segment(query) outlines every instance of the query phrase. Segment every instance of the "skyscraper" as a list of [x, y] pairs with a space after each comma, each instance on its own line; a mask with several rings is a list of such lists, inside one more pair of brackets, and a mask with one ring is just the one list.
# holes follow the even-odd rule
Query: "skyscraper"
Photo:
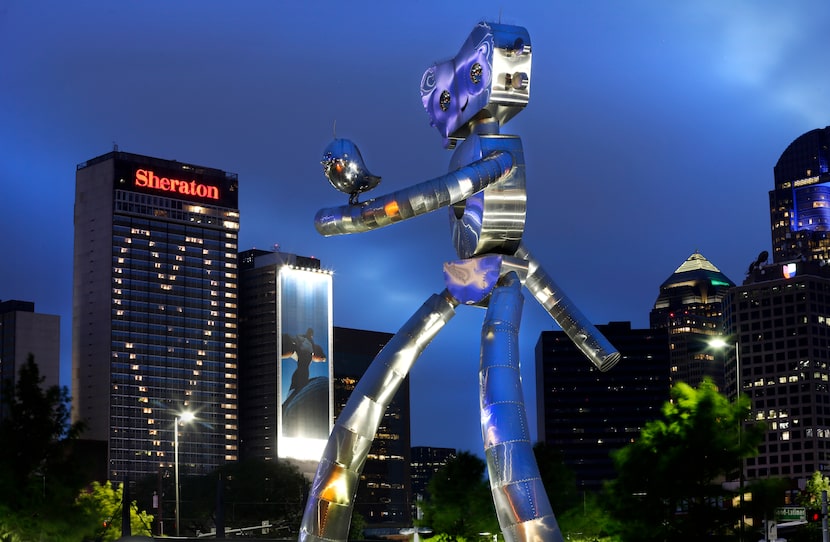
[[27, 362], [29, 355], [33, 355], [40, 374], [45, 379], [41, 387], [45, 388], [60, 384], [60, 317], [56, 315], [48, 315], [35, 312], [33, 302], [13, 300], [0, 301], [0, 420], [6, 415], [6, 406], [3, 400], [3, 388], [16, 382], [20, 367]]
[[727, 336], [730, 342], [726, 370], [727, 390], [732, 397], [739, 391], [752, 399], [751, 420], [765, 422], [768, 430], [759, 448], [759, 455], [746, 461], [745, 478], [785, 477], [804, 481], [817, 471], [830, 472], [830, 394], [830, 269], [827, 265], [830, 254], [830, 174], [828, 170], [830, 131], [828, 127], [810, 131], [795, 139], [784, 151], [774, 168], [775, 189], [769, 192], [773, 261], [769, 264], [767, 251], [763, 251], [750, 266], [743, 284], [731, 290], [726, 305]]
[[[378, 536], [396, 534], [399, 528], [411, 526], [410, 430], [410, 410], [409, 377], [407, 376], [391, 401], [377, 430], [358, 484], [354, 510], [363, 516], [370, 532]], [[341, 412], [356, 385], [375, 357], [391, 338], [393, 334], [357, 329], [334, 327], [334, 348], [336, 359], [334, 366], [334, 386], [337, 415]]]
[[654, 329], [668, 329], [669, 345], [670, 373], [672, 382], [682, 381], [694, 387], [698, 386], [705, 377], [709, 377], [720, 389], [724, 390], [724, 369], [723, 356], [709, 345], [713, 338], [720, 337], [724, 334], [723, 301], [729, 289], [735, 284], [699, 252], [695, 252], [668, 277], [660, 287], [660, 293], [650, 314], [650, 326]]
[[596, 326], [621, 353], [622, 361], [606, 372], [601, 372], [588, 362], [563, 331], [544, 331], [540, 336], [535, 351], [538, 419], [538, 439], [561, 453], [565, 464], [574, 471], [579, 490], [600, 491], [603, 481], [613, 479], [616, 475], [610, 453], [632, 443], [646, 423], [659, 417], [661, 407], [669, 398], [669, 382], [667, 329], [632, 329], [628, 321]]
[[[212, 168], [115, 151], [79, 164], [76, 171], [72, 354], [73, 418], [87, 422], [86, 439], [107, 441], [109, 479], [135, 479], [173, 467], [175, 431], [179, 433], [179, 462], [183, 473], [204, 473], [238, 456], [237, 369], [237, 289], [238, 183], [236, 175]], [[174, 421], [188, 411], [196, 416], [192, 422], [174, 427]]]
[[830, 257], [830, 169], [830, 127], [808, 131], [796, 139], [787, 147], [774, 167], [774, 189], [769, 191], [773, 262], [781, 262], [803, 260], [813, 260], [826, 263]]

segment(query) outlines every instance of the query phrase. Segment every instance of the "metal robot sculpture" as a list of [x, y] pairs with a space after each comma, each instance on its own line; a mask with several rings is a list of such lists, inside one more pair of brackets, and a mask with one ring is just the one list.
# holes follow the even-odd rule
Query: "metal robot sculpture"
[[349, 205], [319, 210], [315, 218], [317, 231], [325, 236], [365, 232], [448, 207], [453, 240], [459, 260], [444, 264], [445, 290], [430, 297], [381, 350], [355, 388], [332, 431], [311, 488], [300, 530], [299, 541], [347, 540], [357, 486], [371, 443], [388, 404], [420, 354], [461, 305], [487, 307], [482, 330], [479, 379], [481, 427], [490, 484], [500, 527], [506, 541], [562, 541], [562, 536], [542, 483], [532, 450], [521, 385], [518, 345], [518, 334], [523, 300], [520, 289], [523, 284], [597, 368], [607, 371], [621, 356], [567, 298], [522, 242], [526, 210], [525, 167], [521, 142], [518, 136], [501, 134], [499, 129], [528, 103], [530, 87], [531, 46], [528, 32], [522, 27], [479, 22], [454, 58], [429, 68], [422, 77], [421, 96], [433, 126], [442, 134], [445, 148], [455, 148], [448, 174], [365, 202], [358, 202], [359, 194], [375, 187], [381, 178], [370, 174], [356, 146], [350, 141], [336, 138], [325, 150], [322, 162], [325, 174], [334, 187], [349, 194]]

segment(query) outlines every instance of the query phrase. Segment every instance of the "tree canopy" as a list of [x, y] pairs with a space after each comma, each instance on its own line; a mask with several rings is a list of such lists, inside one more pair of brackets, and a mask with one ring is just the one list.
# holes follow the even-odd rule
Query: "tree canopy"
[[[4, 387], [2, 398], [7, 414], [0, 422], [0, 481], [0, 501], [14, 508], [22, 507], [34, 502], [42, 502], [50, 497], [50, 490], [60, 491], [61, 495], [53, 495], [64, 499], [62, 483], [72, 471], [65, 467], [66, 456], [63, 445], [69, 440], [77, 438], [83, 430], [83, 423], [70, 423], [69, 394], [67, 388], [54, 385], [43, 389], [44, 378], [41, 374], [32, 354], [20, 368], [17, 380], [13, 385], [7, 383]], [[70, 487], [69, 491], [73, 496], [77, 487]]]
[[697, 389], [681, 382], [672, 387], [670, 400], [662, 408], [662, 418], [646, 424], [637, 440], [613, 455], [619, 477], [609, 484], [613, 514], [620, 520], [621, 536], [627, 541], [675, 540], [700, 539], [714, 533], [719, 533], [735, 524], [735, 516], [723, 504], [730, 495], [720, 483], [727, 475], [735, 476], [744, 458], [756, 455], [765, 427], [759, 424], [745, 424], [751, 405], [748, 397], [742, 396], [731, 404], [710, 380], [704, 380]]
[[432, 528], [439, 540], [453, 541], [462, 538], [468, 540], [477, 540], [479, 533], [487, 532], [493, 533], [500, 532], [489, 485], [484, 475], [486, 465], [483, 460], [469, 452], [462, 451], [434, 474], [427, 486], [429, 498], [421, 504], [424, 516], [420, 524]]

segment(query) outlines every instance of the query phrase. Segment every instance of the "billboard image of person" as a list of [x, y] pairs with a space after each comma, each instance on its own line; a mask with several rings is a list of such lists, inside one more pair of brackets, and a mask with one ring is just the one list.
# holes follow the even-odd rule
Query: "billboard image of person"
[[327, 440], [333, 421], [333, 404], [332, 369], [330, 352], [331, 338], [331, 274], [285, 267], [279, 271], [279, 294], [278, 321], [280, 326], [279, 393], [279, 456], [298, 459], [319, 459]]

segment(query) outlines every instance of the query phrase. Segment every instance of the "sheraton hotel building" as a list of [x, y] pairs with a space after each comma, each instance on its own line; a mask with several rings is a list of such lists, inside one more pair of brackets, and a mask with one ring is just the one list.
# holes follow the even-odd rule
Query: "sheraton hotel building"
[[76, 172], [72, 352], [73, 418], [86, 421], [85, 439], [108, 442], [107, 477], [112, 480], [136, 479], [159, 472], [161, 466], [174, 467], [175, 424], [184, 411], [198, 412], [198, 430], [189, 431], [179, 446], [179, 462], [188, 473], [207, 472], [238, 457], [237, 368], [238, 330], [237, 265], [239, 217], [236, 175], [215, 169], [115, 151], [79, 164]]

